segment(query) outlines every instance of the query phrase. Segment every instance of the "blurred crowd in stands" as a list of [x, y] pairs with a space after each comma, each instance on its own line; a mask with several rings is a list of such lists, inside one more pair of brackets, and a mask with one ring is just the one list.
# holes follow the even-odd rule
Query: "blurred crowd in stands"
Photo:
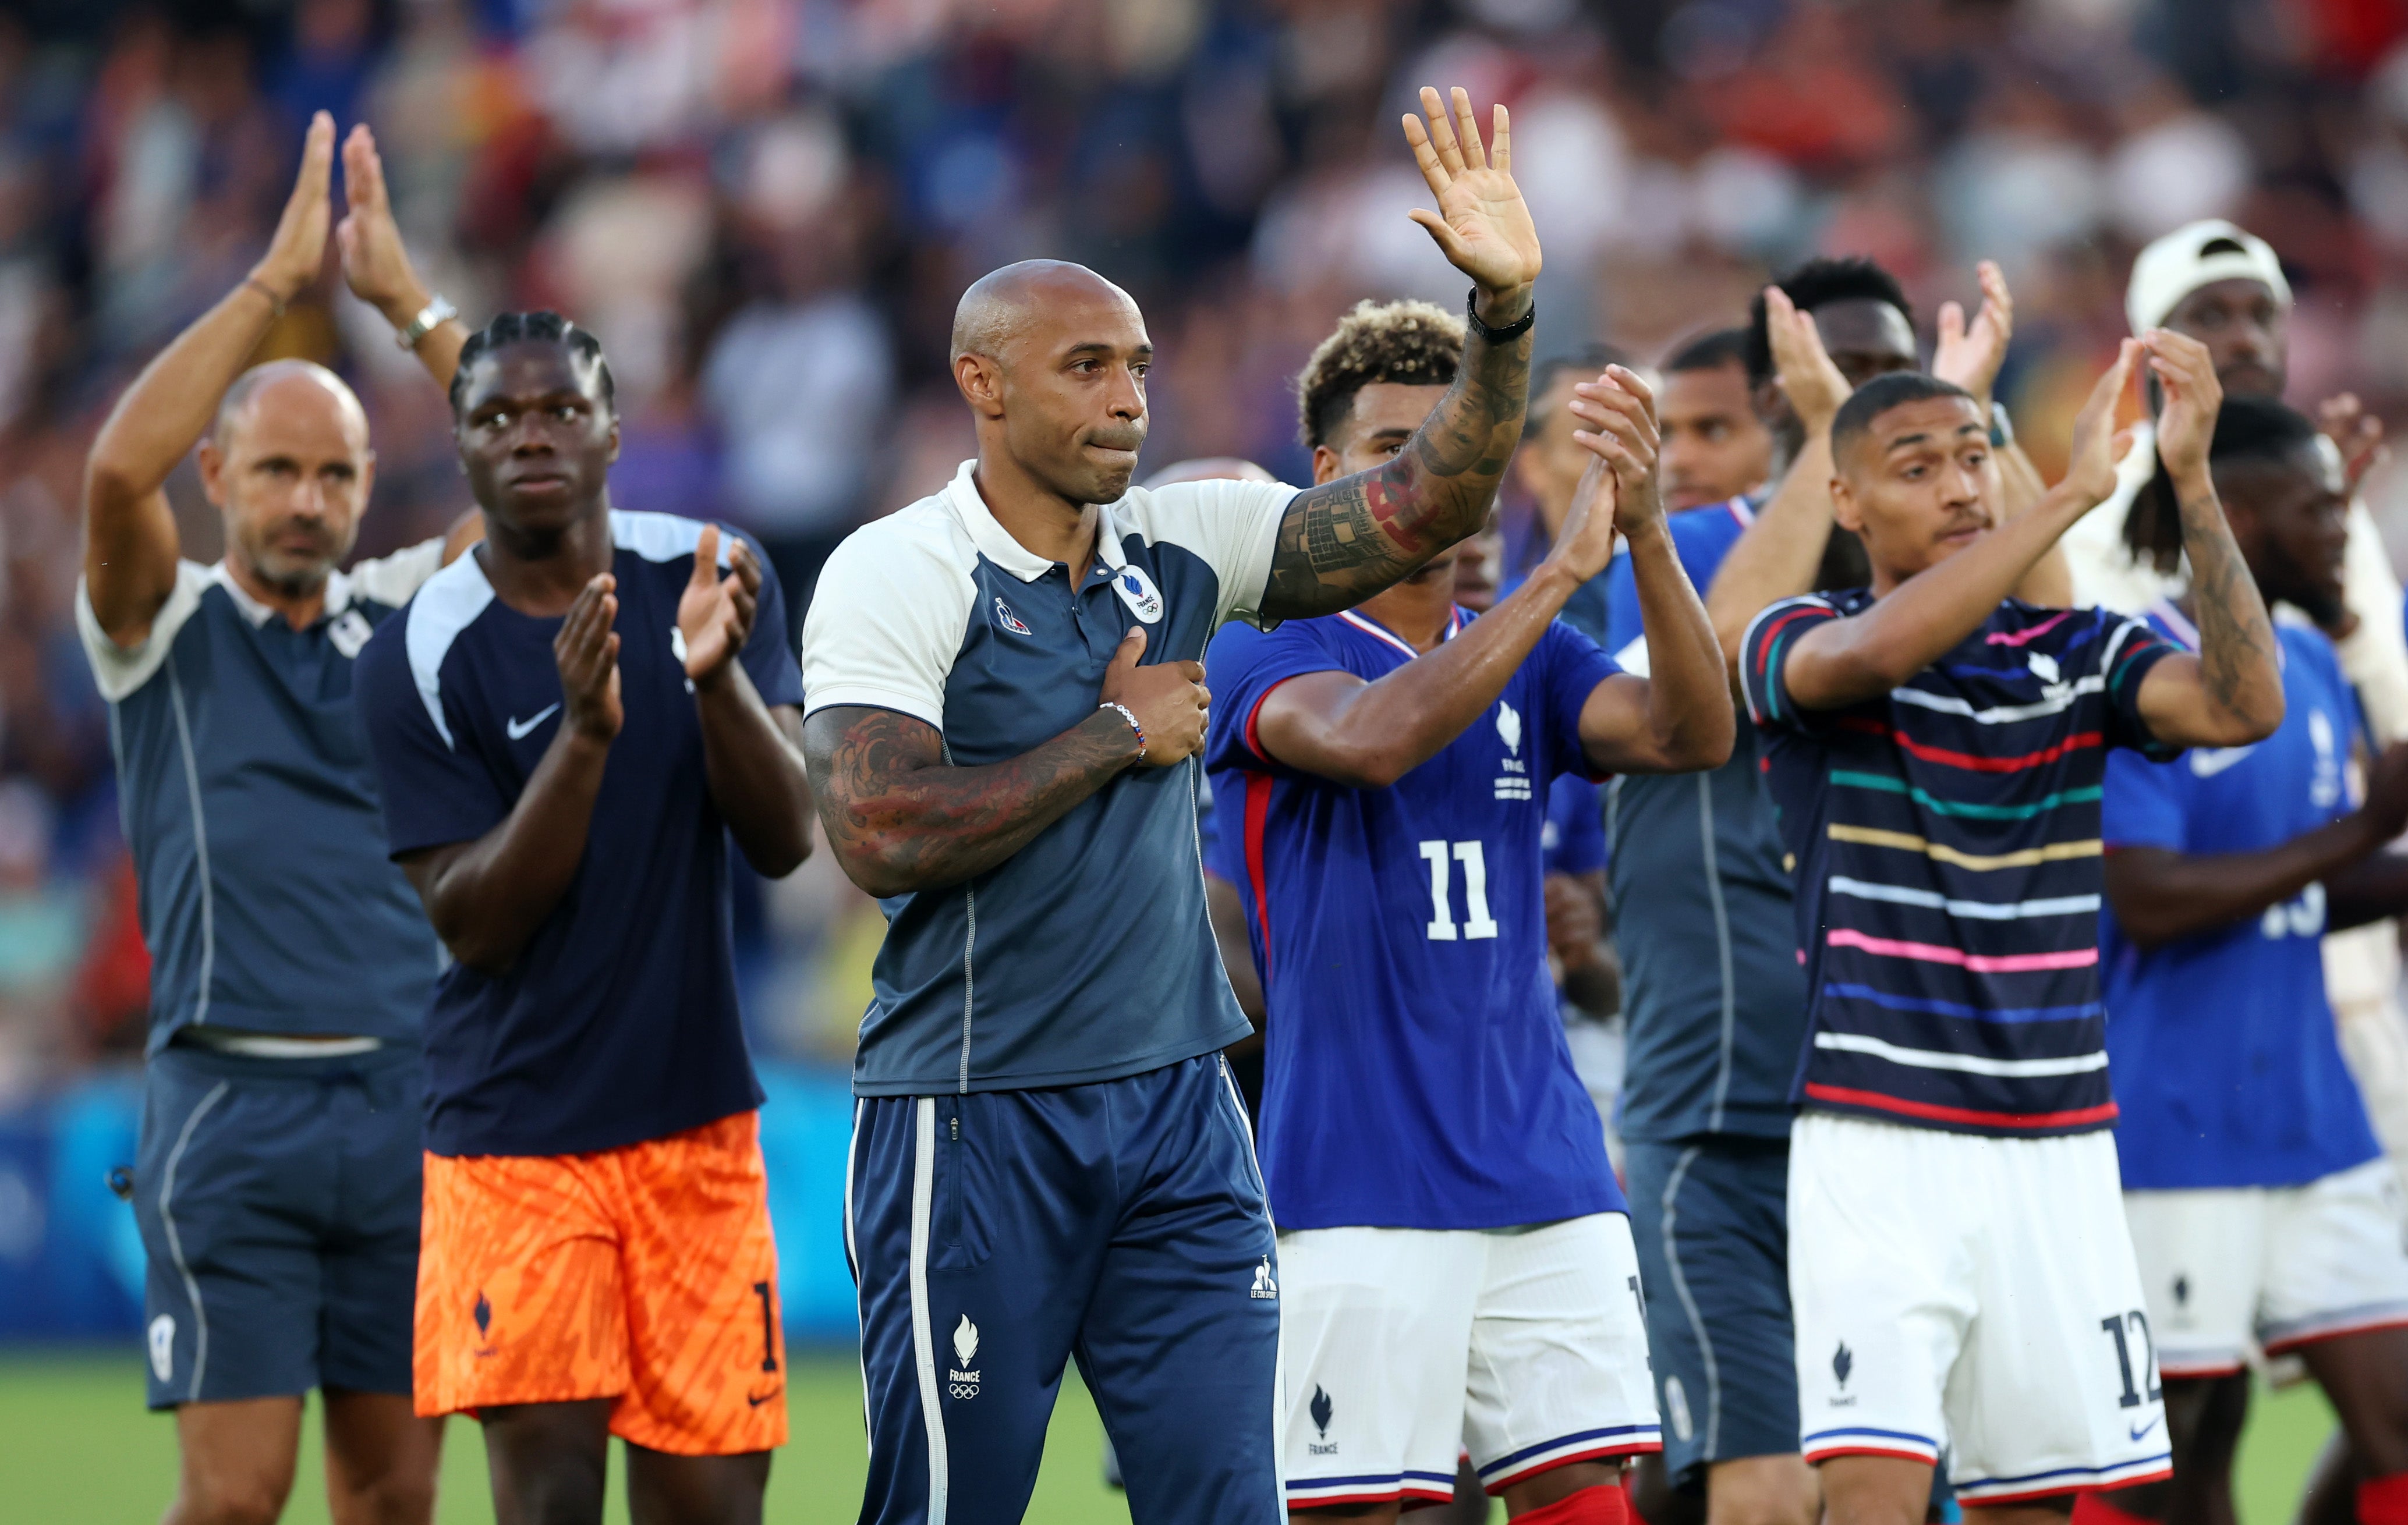
[[[554, 306], [599, 334], [614, 364], [625, 425], [617, 502], [735, 520], [762, 536], [796, 602], [838, 537], [939, 485], [972, 447], [946, 367], [946, 332], [961, 287], [994, 264], [1039, 253], [1089, 263], [1139, 296], [1159, 347], [1146, 470], [1192, 455], [1240, 455], [1305, 480], [1289, 378], [1337, 313], [1365, 293], [1461, 301], [1460, 281], [1402, 214], [1425, 196], [1396, 124], [1420, 82], [1457, 83], [1512, 107], [1514, 165], [1546, 240], [1538, 340], [1542, 356], [1606, 337], [1650, 360], [1687, 333], [1737, 321], [1767, 273], [1813, 251], [1870, 253], [1903, 278], [1924, 320], [1995, 257], [2017, 292], [2018, 332], [2001, 389], [2043, 470], [2115, 335], [2131, 250], [2198, 216], [2230, 215], [2274, 242], [2300, 294], [2291, 347], [2294, 400], [2353, 388], [2397, 424], [2408, 410], [2408, 9], [2391, 0], [14, 0], [0, 8], [0, 1107], [139, 1047], [147, 973], [116, 817], [108, 720], [72, 634], [80, 464], [91, 434], [122, 385], [178, 328], [239, 280], [273, 225], [311, 110], [372, 124], [419, 268], [476, 323], [501, 307]], [[364, 554], [436, 533], [465, 506], [443, 402], [377, 318], [330, 281], [281, 319], [269, 349], [336, 364], [366, 399], [380, 463]], [[845, 1058], [881, 921], [823, 856], [745, 915], [754, 1038], [765, 1054]], [[189, 470], [174, 488], [188, 554], [214, 557], [219, 531]], [[2407, 487], [2376, 479], [2377, 512], [2408, 531]]]

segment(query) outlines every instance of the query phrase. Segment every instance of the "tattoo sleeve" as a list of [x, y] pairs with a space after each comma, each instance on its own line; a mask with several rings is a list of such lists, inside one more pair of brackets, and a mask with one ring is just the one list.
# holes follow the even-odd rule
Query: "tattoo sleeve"
[[1405, 446], [1387, 464], [1299, 492], [1289, 504], [1280, 530], [1262, 612], [1276, 618], [1307, 618], [1348, 608], [1389, 586], [1442, 550], [1479, 530], [1520, 435], [1526, 409], [1532, 335], [1526, 332], [1505, 346], [1491, 346], [1474, 332], [1467, 336], [1462, 365], [1453, 386]]
[[2181, 484], [2177, 494], [2185, 548], [2190, 561], [2200, 641], [2199, 666], [2201, 686], [2212, 704], [2232, 718], [2244, 720], [2265, 712], [2269, 683], [2272, 684], [2273, 713], [2280, 714], [2280, 678], [2275, 638], [2264, 602], [2233, 538], [2212, 484]]
[[934, 727], [899, 712], [861, 706], [835, 706], [810, 714], [804, 726], [805, 762], [824, 828], [849, 877], [867, 893], [883, 896], [957, 884], [998, 865], [1137, 759], [1134, 734], [1118, 715], [1103, 710], [1036, 748], [1005, 762], [970, 768], [946, 762], [942, 736]]

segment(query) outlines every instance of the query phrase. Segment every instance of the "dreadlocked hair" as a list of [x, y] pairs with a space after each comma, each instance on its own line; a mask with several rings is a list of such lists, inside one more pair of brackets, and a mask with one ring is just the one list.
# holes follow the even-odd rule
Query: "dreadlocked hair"
[[602, 401], [615, 409], [615, 383], [597, 337], [554, 311], [540, 310], [530, 312], [503, 312], [493, 318], [485, 327], [471, 334], [460, 352], [449, 392], [450, 405], [456, 417], [464, 403], [468, 377], [475, 363], [489, 353], [511, 343], [533, 341], [562, 345], [591, 363], [598, 374]]
[[1367, 300], [1358, 303], [1315, 349], [1297, 380], [1301, 439], [1308, 448], [1325, 445], [1348, 416], [1357, 392], [1374, 384], [1450, 385], [1456, 379], [1467, 333], [1463, 318], [1425, 301], [1408, 300], [1381, 304]]
[[[2315, 422], [2277, 400], [2250, 396], [2228, 396], [2222, 400], [2208, 449], [2211, 467], [2244, 460], [2287, 463], [2303, 450], [2314, 450], [2321, 434]], [[2154, 472], [2136, 495], [2124, 523], [2123, 539], [2135, 562], [2150, 564], [2161, 573], [2172, 574], [2178, 566], [2183, 546], [2178, 496], [2160, 456]]]

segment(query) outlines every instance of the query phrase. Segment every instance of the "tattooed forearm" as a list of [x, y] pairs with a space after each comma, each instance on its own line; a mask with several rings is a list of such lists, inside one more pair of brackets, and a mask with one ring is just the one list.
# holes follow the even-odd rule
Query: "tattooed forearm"
[[[1474, 334], [1467, 337], [1463, 363], [1452, 387], [1395, 460], [1377, 468], [1307, 490], [1290, 502], [1279, 535], [1263, 612], [1276, 618], [1305, 618], [1350, 607], [1390, 585], [1446, 548], [1474, 534], [1484, 522], [1521, 433], [1526, 406], [1532, 337], [1527, 332], [1504, 346], [1490, 345]], [[1517, 321], [1527, 298], [1512, 309], [1484, 315], [1497, 327]]]
[[2211, 703], [2237, 724], [2268, 730], [2279, 723], [2283, 702], [2274, 633], [2260, 592], [2233, 539], [2211, 481], [2180, 484], [2177, 494], [2185, 548], [2190, 562], [2200, 646], [2199, 661], [2200, 685]]
[[865, 891], [881, 897], [956, 884], [996, 866], [1138, 758], [1134, 734], [1118, 714], [1105, 710], [1022, 756], [985, 766], [958, 767], [944, 761], [942, 735], [932, 726], [892, 710], [838, 705], [810, 715], [804, 726], [805, 765], [824, 830], [849, 877]]

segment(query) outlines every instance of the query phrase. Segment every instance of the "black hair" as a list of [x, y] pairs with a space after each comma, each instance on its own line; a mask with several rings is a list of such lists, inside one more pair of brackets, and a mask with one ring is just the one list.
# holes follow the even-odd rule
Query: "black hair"
[[[2311, 419], [2275, 399], [2229, 394], [2221, 403], [2208, 451], [2211, 465], [2243, 461], [2291, 464], [2301, 449], [2314, 449], [2321, 432]], [[2172, 571], [2182, 548], [2180, 514], [2175, 490], [2160, 458], [2156, 471], [2135, 497], [2125, 524], [2125, 540], [2136, 558], [2152, 560], [2161, 571]]]
[[1834, 416], [1830, 429], [1832, 452], [1835, 463], [1856, 438], [1868, 433], [1878, 416], [1898, 406], [1939, 398], [1960, 398], [1972, 403], [1971, 393], [1956, 384], [1921, 372], [1900, 370], [1873, 378], [1851, 393]]
[[559, 344], [590, 362], [597, 372], [603, 403], [615, 411], [615, 382], [596, 335], [552, 310], [528, 312], [502, 312], [494, 317], [485, 327], [471, 334], [460, 352], [449, 392], [450, 404], [455, 417], [460, 413], [466, 395], [468, 377], [475, 363], [494, 349], [514, 343], [531, 341]]
[[1535, 363], [1528, 387], [1524, 438], [1536, 436], [1545, 426], [1548, 417], [1543, 403], [1556, 381], [1567, 373], [1574, 373], [1584, 378], [1594, 378], [1613, 364], [1630, 368], [1634, 359], [1624, 349], [1607, 343], [1590, 342], [1570, 352], [1550, 356]]
[[1716, 370], [1727, 366], [1746, 367], [1750, 331], [1744, 327], [1732, 327], [1710, 331], [1686, 339], [1671, 351], [1660, 366], [1665, 375]]
[[[1886, 304], [1898, 309], [1913, 326], [1914, 308], [1898, 278], [1868, 257], [1851, 256], [1840, 258], [1816, 257], [1774, 281], [1799, 310], [1810, 313], [1832, 303], [1859, 300]], [[1771, 381], [1778, 372], [1770, 347], [1764, 294], [1759, 290], [1751, 304], [1744, 359], [1751, 385], [1760, 385]]]

